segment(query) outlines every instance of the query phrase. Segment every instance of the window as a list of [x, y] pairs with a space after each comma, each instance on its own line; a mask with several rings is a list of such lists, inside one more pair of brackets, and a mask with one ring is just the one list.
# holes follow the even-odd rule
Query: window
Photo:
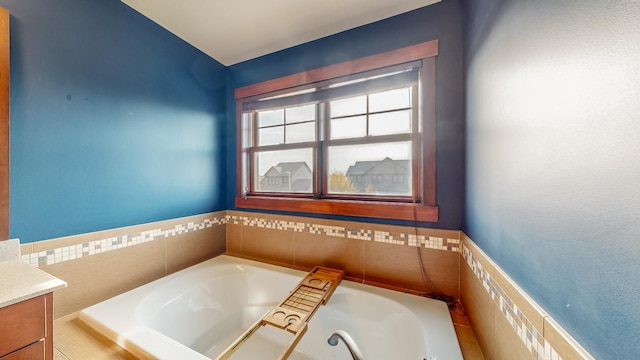
[[238, 120], [238, 180], [236, 206], [254, 208], [428, 221], [438, 221], [435, 200], [435, 57], [437, 53], [437, 40], [385, 53], [236, 89]]

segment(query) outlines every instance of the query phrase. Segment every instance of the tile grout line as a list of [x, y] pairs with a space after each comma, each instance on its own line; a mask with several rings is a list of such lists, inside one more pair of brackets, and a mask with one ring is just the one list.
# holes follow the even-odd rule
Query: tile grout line
[[[564, 360], [544, 337], [542, 332], [537, 329], [518, 308], [512, 300], [497, 283], [493, 277], [485, 270], [483, 266], [474, 254], [463, 243], [462, 248], [462, 254], [465, 262], [473, 272], [477, 279], [481, 281], [483, 287], [491, 298], [493, 303], [511, 326], [515, 333], [535, 359], [546, 360]], [[517, 323], [516, 318], [521, 320], [520, 324]], [[512, 304], [512, 308], [509, 308], [508, 304]]]

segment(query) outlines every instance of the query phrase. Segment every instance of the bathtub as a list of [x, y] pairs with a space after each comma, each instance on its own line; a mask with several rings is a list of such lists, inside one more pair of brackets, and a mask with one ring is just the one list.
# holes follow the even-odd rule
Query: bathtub
[[[87, 308], [80, 312], [80, 319], [138, 357], [174, 360], [187, 360], [214, 359], [248, 328], [286, 297], [307, 273], [224, 255], [196, 265]], [[308, 330], [289, 359], [304, 360], [351, 359], [347, 348], [343, 342], [331, 347], [326, 341], [332, 333], [339, 329], [346, 331], [358, 346], [367, 360], [463, 360], [447, 306], [443, 302], [343, 280], [326, 305], [320, 307], [309, 323]], [[292, 338], [293, 334], [265, 325], [234, 353], [232, 359], [277, 359]]]

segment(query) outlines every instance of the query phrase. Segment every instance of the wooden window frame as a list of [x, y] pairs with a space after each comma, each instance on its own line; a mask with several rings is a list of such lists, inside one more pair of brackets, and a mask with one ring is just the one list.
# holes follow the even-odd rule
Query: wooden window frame
[[[438, 207], [436, 203], [436, 149], [435, 86], [436, 64], [435, 58], [438, 54], [438, 39], [411, 46], [283, 77], [235, 89], [237, 133], [237, 150], [236, 154], [237, 178], [235, 206], [241, 208], [363, 217], [432, 222], [438, 222]], [[405, 203], [372, 199], [316, 199], [297, 197], [286, 194], [278, 197], [257, 195], [245, 196], [244, 182], [247, 177], [245, 162], [248, 155], [248, 145], [244, 143], [248, 129], [242, 115], [242, 103], [244, 99], [270, 93], [280, 92], [294, 87], [307, 86], [318, 82], [401, 64], [421, 60], [419, 112], [421, 117], [421, 147], [422, 151], [420, 173], [412, 175], [420, 180], [413, 182], [420, 185], [420, 203]]]

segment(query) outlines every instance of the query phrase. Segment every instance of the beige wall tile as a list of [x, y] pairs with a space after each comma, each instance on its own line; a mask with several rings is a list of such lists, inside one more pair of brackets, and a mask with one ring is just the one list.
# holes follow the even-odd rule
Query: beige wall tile
[[166, 275], [165, 260], [165, 243], [164, 239], [90, 256], [85, 256], [79, 259], [43, 267], [43, 270], [67, 282], [69, 287], [56, 291], [54, 297], [55, 319], [86, 307]]
[[496, 269], [494, 273], [496, 284], [502, 288], [505, 293], [519, 308], [527, 319], [538, 331], [542, 332], [543, 326], [543, 320], [545, 316], [547, 316], [546, 312], [540, 307], [525, 293], [500, 269]]
[[242, 213], [242, 216], [245, 217], [252, 219], [265, 219], [265, 221], [268, 217], [269, 216], [275, 216], [267, 213], [255, 212], [246, 211]]
[[272, 262], [290, 265], [294, 265], [294, 233], [290, 231], [283, 231], [256, 227], [254, 226], [243, 226], [242, 233], [242, 255], [253, 258], [266, 260]]
[[[473, 329], [483, 354], [486, 359], [494, 359], [493, 344], [495, 336], [495, 328], [494, 317], [496, 316], [497, 308], [493, 300], [489, 295], [479, 280], [468, 265], [467, 265], [461, 257], [460, 272], [460, 280], [461, 300], [470, 323]], [[493, 266], [486, 270], [493, 275]]]
[[167, 274], [169, 274], [183, 269], [214, 257], [220, 254], [224, 253], [226, 245], [226, 230], [224, 226], [217, 226], [179, 235], [170, 237], [166, 239]]
[[459, 239], [460, 237], [460, 231], [456, 230], [437, 229], [425, 228], [418, 228], [418, 234], [421, 235], [438, 237], [454, 239]]
[[460, 257], [458, 252], [428, 249], [422, 247], [420, 250], [422, 257], [423, 266], [429, 279], [435, 286], [438, 291], [446, 295], [452, 296], [456, 299], [460, 299]]
[[595, 359], [578, 343], [551, 317], [546, 317], [544, 323], [543, 336], [556, 351], [564, 360], [577, 359], [585, 359], [590, 360]]
[[346, 276], [352, 279], [363, 279], [364, 275], [364, 241], [303, 233], [295, 233], [295, 265], [301, 268], [310, 269], [316, 266], [324, 266], [344, 270]]
[[522, 360], [532, 360], [534, 359], [533, 355], [526, 347], [505, 317], [499, 312], [495, 317], [495, 332], [493, 335], [493, 359], [498, 360], [511, 360], [515, 359]]
[[35, 242], [33, 244], [33, 252], [37, 252], [49, 250], [69, 246], [85, 243], [98, 240], [106, 239], [115, 236], [113, 230], [106, 230], [102, 231], [88, 233], [70, 236]]
[[226, 214], [226, 210], [221, 210], [223, 211], [217, 211], [213, 212], [194, 215], [190, 217], [191, 219], [189, 220], [196, 222], [202, 222], [207, 219], [212, 219], [218, 217], [224, 217]]
[[226, 229], [226, 253], [240, 255], [242, 254], [242, 225], [231, 224], [229, 223], [225, 225]]
[[266, 214], [266, 219], [286, 222], [290, 222], [310, 224], [326, 224], [328, 220], [319, 218], [315, 218], [298, 216], [287, 215], [271, 214]]
[[175, 226], [188, 224], [189, 222], [200, 223], [207, 219], [211, 219], [218, 216], [224, 216], [227, 211], [218, 211], [220, 212], [215, 212], [200, 214], [189, 216], [165, 220], [154, 222], [146, 223], [124, 227], [114, 229], [115, 236], [118, 236], [132, 234], [139, 234], [140, 232], [158, 229], [167, 230], [175, 228]]
[[[459, 298], [459, 254], [454, 252], [428, 249], [369, 241], [365, 241], [365, 282], [382, 283], [427, 293], [438, 292]], [[425, 279], [420, 269], [422, 265], [426, 273]]]
[[[112, 236], [134, 235], [138, 235], [142, 232], [162, 228], [164, 222], [154, 222], [150, 223], [128, 226], [114, 229], [113, 231], [114, 235]], [[165, 225], [168, 229], [168, 226], [165, 222]]]
[[21, 244], [20, 247], [20, 251], [21, 255], [30, 254], [33, 252], [33, 243], [29, 243], [25, 244]]
[[495, 267], [496, 267], [495, 263], [467, 236], [463, 233], [461, 233], [461, 249], [463, 245], [467, 247], [472, 253], [475, 259], [479, 261], [482, 266], [487, 269], [491, 269], [491, 274], [493, 277]]
[[231, 216], [243, 216], [244, 214], [244, 212], [243, 211], [231, 210], [226, 210], [226, 215]]
[[340, 220], [322, 219], [310, 219], [314, 222], [313, 223], [329, 225], [330, 226], [334, 226], [346, 228], [354, 228], [358, 229], [367, 228], [370, 224], [366, 223], [351, 221]]

